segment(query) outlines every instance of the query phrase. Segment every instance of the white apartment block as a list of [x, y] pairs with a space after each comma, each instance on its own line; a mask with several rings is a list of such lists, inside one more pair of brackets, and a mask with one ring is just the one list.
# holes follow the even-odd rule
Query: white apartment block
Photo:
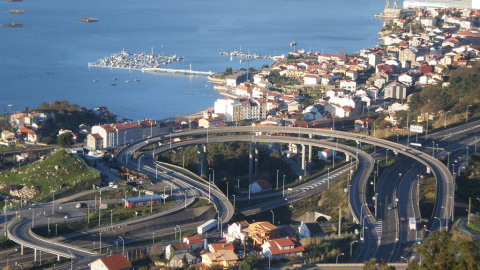
[[109, 148], [126, 143], [133, 142], [143, 139], [143, 129], [141, 125], [137, 123], [116, 123], [118, 124], [101, 125], [92, 127], [92, 134], [99, 134], [103, 139], [103, 148]]

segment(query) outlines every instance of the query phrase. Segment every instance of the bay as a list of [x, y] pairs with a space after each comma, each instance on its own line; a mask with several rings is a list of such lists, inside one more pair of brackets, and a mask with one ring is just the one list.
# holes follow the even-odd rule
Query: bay
[[[285, 55], [293, 49], [288, 45], [294, 41], [298, 42], [297, 49], [334, 53], [340, 48], [349, 54], [377, 44], [379, 31], [382, 21], [378, 19], [372, 20], [373, 15], [382, 11], [384, 0], [366, 0], [350, 1], [346, 0], [252, 1], [208, 1], [182, 0], [174, 1], [152, 0], [127, 1], [123, 0], [45, 0], [39, 1], [25, 0], [21, 2], [0, 2], [0, 23], [24, 23], [24, 28], [0, 27], [0, 111], [14, 111], [38, 106], [44, 101], [65, 100], [90, 108], [105, 106], [119, 116], [135, 120], [142, 119], [162, 119], [180, 114], [188, 114], [213, 106], [214, 101], [220, 96], [204, 76], [190, 76], [144, 73], [134, 70], [121, 70], [93, 67], [89, 68], [87, 64], [123, 50], [133, 53], [150, 53], [153, 46], [154, 54], [177, 55], [185, 58], [181, 61], [164, 66], [168, 68], [188, 69], [191, 63], [193, 70], [220, 72], [231, 66], [235, 69], [251, 66], [258, 68], [265, 64], [271, 64], [273, 60], [256, 60], [240, 63], [238, 59], [219, 55], [219, 51], [232, 51], [237, 50], [265, 55]], [[100, 21], [88, 23], [77, 21], [77, 17], [93, 17]], [[24, 9], [26, 14], [8, 14], [9, 9]]]

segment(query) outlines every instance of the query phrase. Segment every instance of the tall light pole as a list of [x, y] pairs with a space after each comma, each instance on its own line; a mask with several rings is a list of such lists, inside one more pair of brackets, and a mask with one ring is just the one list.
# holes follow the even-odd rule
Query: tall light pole
[[284, 190], [285, 186], [285, 175], [283, 175], [283, 181], [282, 190], [283, 188], [282, 193], [283, 198], [285, 196], [284, 192], [285, 188]]
[[67, 250], [68, 253], [70, 253], [70, 257], [71, 261], [70, 270], [74, 269], [73, 268], [73, 257], [74, 257], [71, 251]]
[[358, 240], [355, 240], [351, 242], [350, 245], [350, 259], [352, 256], [352, 247], [354, 243], [358, 243]]
[[447, 124], [446, 125], [447, 114], [451, 111], [447, 111], [445, 114], [445, 117], [444, 128], [446, 128]]
[[233, 195], [233, 201], [234, 205], [233, 203], [234, 208], [234, 212], [235, 210], [235, 195]]
[[434, 217], [434, 219], [438, 219], [439, 221], [440, 227], [439, 225], [440, 230], [439, 228], [440, 233], [442, 230], [442, 224], [441, 220], [437, 217]]
[[138, 164], [138, 171], [140, 171], [141, 161], [142, 156], [143, 158], [143, 155], [139, 157]]
[[215, 184], [215, 172], [213, 168], [209, 168], [210, 171], [211, 169], [213, 173], [212, 182], [214, 186]]
[[99, 244], [99, 253], [102, 254], [102, 244], [101, 239], [102, 233], [99, 233], [99, 241], [100, 239]]
[[119, 236], [119, 239], [123, 240], [122, 241], [122, 254], [125, 255], [124, 250], [124, 239], [123, 238]]
[[279, 186], [278, 180], [278, 176], [279, 170], [277, 170], [277, 178], [276, 185], [277, 191]]
[[468, 105], [466, 109], [466, 122], [468, 122], [468, 108], [472, 106], [473, 105]]
[[52, 215], [54, 215], [54, 200], [55, 190], [53, 190], [53, 194], [52, 205]]
[[338, 260], [339, 256], [343, 256], [344, 254], [345, 253], [341, 253], [337, 255], [336, 258], [336, 264], [338, 264]]
[[274, 226], [274, 214], [273, 210], [271, 210], [272, 216], [272, 223]]
[[179, 228], [179, 233], [180, 231], [179, 236], [180, 236], [179, 239], [181, 239], [181, 230], [180, 226], [177, 225], [175, 226]]

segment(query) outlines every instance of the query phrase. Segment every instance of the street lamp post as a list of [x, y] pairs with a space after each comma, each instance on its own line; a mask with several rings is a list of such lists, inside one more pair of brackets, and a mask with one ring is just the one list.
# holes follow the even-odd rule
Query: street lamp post
[[338, 264], [338, 260], [339, 256], [343, 256], [344, 254], [345, 253], [341, 253], [337, 255], [336, 260], [336, 264]]
[[352, 247], [354, 243], [358, 243], [358, 240], [355, 240], [351, 242], [350, 245], [350, 259], [352, 256]]
[[446, 125], [447, 114], [451, 111], [447, 111], [445, 114], [445, 117], [444, 128], [446, 128], [447, 124]]
[[285, 182], [285, 175], [283, 175], [283, 181], [282, 190], [283, 188], [282, 193], [283, 198], [285, 196], [284, 192]]
[[438, 219], [439, 221], [440, 226], [438, 227], [440, 228], [439, 230], [441, 233], [442, 227], [442, 223], [440, 219], [441, 218], [435, 217], [434, 218], [434, 219]]
[[274, 225], [275, 224], [274, 221], [274, 214], [273, 210], [271, 210], [272, 216], [272, 224]]
[[209, 168], [210, 171], [211, 169], [213, 173], [212, 182], [214, 186], [215, 184], [215, 172], [213, 168]]
[[143, 156], [143, 155], [139, 157], [138, 164], [138, 171], [140, 171], [141, 163], [141, 159]]
[[181, 230], [180, 226], [177, 225], [175, 226], [179, 228], [179, 239], [181, 239]]
[[466, 122], [468, 122], [468, 108], [472, 106], [473, 105], [468, 105], [466, 109]]
[[67, 250], [68, 253], [70, 253], [70, 257], [71, 261], [70, 270], [74, 269], [73, 268], [73, 257], [74, 257], [71, 251]]
[[235, 210], [235, 195], [233, 195], [233, 199], [234, 205], [233, 204], [234, 208], [234, 212]]
[[279, 185], [278, 180], [278, 176], [279, 170], [277, 170], [277, 179], [276, 183], [277, 191], [279, 186], [277, 185]]
[[52, 205], [52, 215], [54, 215], [54, 200], [55, 190], [53, 190], [53, 194]]
[[119, 237], [122, 241], [122, 254], [125, 255], [124, 250], [124, 239], [123, 238], [119, 236]]
[[402, 256], [399, 258], [404, 259], [405, 259], [405, 260], [408, 265], [408, 259], [406, 259], [406, 258]]
[[100, 239], [99, 244], [99, 253], [102, 254], [102, 244], [101, 239], [102, 233], [99, 233], [99, 241]]

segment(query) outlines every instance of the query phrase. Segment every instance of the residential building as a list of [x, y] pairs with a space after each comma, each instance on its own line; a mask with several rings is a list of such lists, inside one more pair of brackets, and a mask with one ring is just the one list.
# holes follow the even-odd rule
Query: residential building
[[397, 81], [394, 81], [385, 87], [384, 94], [384, 98], [390, 98], [397, 99], [401, 100], [406, 99], [407, 95], [407, 87], [401, 83]]
[[224, 268], [230, 268], [235, 266], [238, 265], [238, 258], [236, 254], [231, 250], [222, 250], [211, 253], [207, 253], [201, 254], [202, 262], [204, 265], [209, 267], [218, 266]]
[[279, 232], [278, 228], [269, 222], [254, 222], [256, 223], [249, 224], [248, 228], [244, 229], [245, 232], [248, 233], [248, 237], [252, 239], [254, 245], [261, 245], [271, 239], [275, 239], [279, 237]]
[[38, 137], [35, 131], [24, 126], [25, 125], [20, 125], [17, 131], [19, 136], [21, 136], [26, 142], [30, 142], [33, 143], [37, 141]]
[[318, 158], [321, 160], [326, 161], [331, 157], [335, 156], [335, 150], [326, 148], [325, 149], [318, 151]]
[[299, 229], [299, 234], [300, 238], [306, 238], [321, 237], [325, 235], [325, 234], [320, 226], [318, 222], [304, 223], [303, 221], [298, 229]]
[[226, 79], [226, 85], [231, 87], [235, 87], [239, 84], [243, 82], [245, 82], [247, 74], [247, 72], [245, 71], [238, 71], [233, 74], [227, 76]]
[[242, 243], [245, 241], [245, 235], [244, 231], [247, 227], [248, 229], [249, 223], [246, 221], [243, 221], [239, 222], [235, 222], [228, 226], [228, 229], [226, 233], [224, 233], [224, 237], [226, 238], [226, 242], [229, 243], [233, 242], [235, 239], [239, 239]]
[[107, 257], [100, 258], [88, 264], [89, 265], [91, 270], [126, 270], [133, 269], [133, 267], [123, 254], [118, 254]]
[[156, 205], [160, 204], [163, 198], [162, 196], [156, 195], [146, 195], [148, 196], [132, 197], [122, 198], [122, 201], [125, 207], [127, 208], [148, 205]]
[[268, 180], [257, 180], [250, 185], [250, 192], [252, 193], [256, 193], [270, 191], [272, 190], [272, 186]]
[[183, 243], [176, 243], [166, 246], [165, 251], [165, 257], [166, 259], [170, 259], [174, 257], [173, 256], [187, 253], [191, 251], [190, 246], [186, 243], [185, 243], [181, 242]]
[[274, 239], [266, 241], [262, 246], [262, 255], [267, 258], [279, 259], [297, 256], [302, 256], [305, 250], [303, 246], [294, 238], [283, 238], [279, 239]]
[[343, 89], [347, 90], [351, 92], [355, 92], [357, 89], [357, 85], [356, 81], [352, 81], [342, 80], [340, 82], [340, 88]]
[[130, 142], [135, 142], [143, 139], [143, 131], [142, 127], [139, 123], [132, 122], [122, 123], [92, 126], [92, 134], [98, 133], [103, 139], [103, 143], [102, 148], [110, 148]]
[[221, 117], [210, 117], [212, 118], [200, 119], [198, 125], [202, 128], [209, 128], [214, 127], [220, 123], [224, 123], [225, 122], [223, 118]]
[[188, 253], [176, 254], [171, 258], [169, 262], [169, 266], [175, 268], [184, 268], [183, 262], [184, 263], [185, 258], [187, 265], [191, 265], [196, 264], [197, 260], [196, 257], [191, 254], [187, 252]]
[[229, 250], [234, 251], [234, 247], [232, 243], [213, 243], [208, 245], [208, 250], [213, 253], [219, 251], [225, 250]]
[[16, 140], [15, 133], [8, 131], [9, 130], [4, 130], [2, 133], [1, 137], [3, 142], [8, 143], [6, 144], [11, 144], [15, 143]]
[[195, 250], [195, 249], [203, 247], [203, 240], [201, 236], [194, 236], [190, 237], [187, 237], [183, 238], [183, 242], [189, 245], [190, 246], [190, 250]]
[[320, 75], [316, 74], [306, 74], [303, 78], [303, 84], [306, 85], [316, 85], [320, 83], [321, 83], [322, 77]]
[[97, 133], [93, 134], [88, 134], [87, 137], [87, 147], [95, 150], [103, 148], [103, 138]]

